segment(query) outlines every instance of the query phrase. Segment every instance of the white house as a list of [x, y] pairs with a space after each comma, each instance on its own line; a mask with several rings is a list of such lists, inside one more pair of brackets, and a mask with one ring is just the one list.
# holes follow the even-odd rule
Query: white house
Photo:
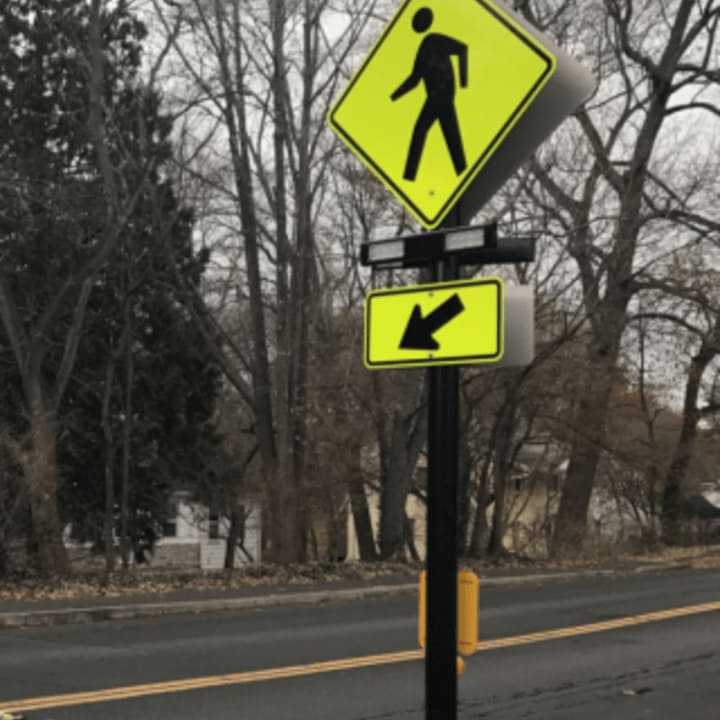
[[[230, 522], [229, 518], [215, 513], [203, 503], [193, 501], [191, 493], [186, 491], [177, 491], [171, 495], [167, 516], [162, 528], [162, 534], [151, 552], [144, 552], [142, 561], [150, 567], [161, 568], [179, 568], [212, 570], [224, 568]], [[261, 562], [261, 504], [256, 498], [247, 497], [242, 499], [239, 508], [244, 521], [241, 526], [235, 555], [235, 567]], [[72, 526], [68, 525], [64, 532], [64, 542], [74, 560], [92, 564], [102, 563], [102, 558], [91, 554], [92, 542], [83, 543], [72, 540]], [[138, 562], [135, 554], [131, 553], [130, 564]]]
[[[223, 569], [230, 523], [229, 518], [214, 512], [204, 504], [192, 501], [190, 492], [178, 491], [171, 496], [169, 512], [163, 527], [163, 534], [156, 544], [152, 556], [148, 558], [150, 566], [200, 568], [204, 570]], [[261, 505], [255, 498], [245, 498], [239, 507], [244, 520], [235, 554], [235, 567], [261, 562]]]

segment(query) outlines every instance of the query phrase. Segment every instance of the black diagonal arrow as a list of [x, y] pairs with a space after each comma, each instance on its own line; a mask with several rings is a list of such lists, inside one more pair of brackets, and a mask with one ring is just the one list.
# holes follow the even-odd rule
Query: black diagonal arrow
[[464, 311], [464, 306], [457, 292], [423, 319], [419, 304], [415, 305], [400, 343], [400, 349], [413, 350], [436, 350], [440, 347], [438, 343], [433, 337], [434, 333]]

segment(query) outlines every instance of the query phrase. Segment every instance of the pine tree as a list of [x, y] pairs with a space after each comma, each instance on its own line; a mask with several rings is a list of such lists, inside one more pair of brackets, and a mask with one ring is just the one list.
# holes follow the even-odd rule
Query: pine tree
[[[10, 430], [9, 443], [22, 475], [32, 527], [30, 543], [40, 573], [67, 572], [68, 564], [61, 533], [66, 520], [58, 503], [60, 485], [58, 451], [69, 478], [76, 472], [72, 440], [100, 420], [78, 419], [83, 378], [93, 377], [92, 365], [101, 363], [102, 342], [109, 351], [114, 328], [130, 319], [141, 328], [159, 317], [167, 334], [165, 352], [195, 350], [172, 334], [181, 330], [180, 314], [169, 317], [173, 304], [160, 280], [139, 299], [129, 294], [128, 271], [146, 261], [160, 265], [160, 248], [153, 248], [152, 236], [163, 223], [172, 225], [171, 237], [197, 281], [203, 265], [192, 256], [190, 214], [178, 209], [162, 167], [170, 156], [170, 121], [159, 112], [159, 98], [142, 85], [140, 74], [142, 43], [147, 31], [122, 2], [105, 5], [99, 0], [8, 0], [0, 5], [0, 191], [0, 365], [3, 381], [0, 391], [0, 418]], [[153, 346], [134, 338], [125, 356], [133, 364], [136, 352]], [[154, 372], [169, 372], [167, 353]], [[72, 481], [63, 490], [63, 498], [72, 497]], [[138, 358], [139, 378], [148, 361]], [[188, 391], [179, 380], [174, 392]]]

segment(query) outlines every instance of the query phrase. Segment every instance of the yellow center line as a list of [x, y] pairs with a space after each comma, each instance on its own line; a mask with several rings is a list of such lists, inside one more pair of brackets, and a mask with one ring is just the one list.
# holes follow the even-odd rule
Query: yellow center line
[[[10, 713], [130, 699], [155, 695], [305, 676], [321, 673], [419, 660], [424, 657], [424, 650], [405, 651], [373, 655], [219, 675], [112, 688], [94, 691], [80, 692], [20, 700], [0, 701], [0, 709]], [[477, 650], [482, 652], [552, 640], [562, 639], [705, 613], [720, 611], [720, 601], [647, 613], [600, 622], [487, 640], [478, 643]]]

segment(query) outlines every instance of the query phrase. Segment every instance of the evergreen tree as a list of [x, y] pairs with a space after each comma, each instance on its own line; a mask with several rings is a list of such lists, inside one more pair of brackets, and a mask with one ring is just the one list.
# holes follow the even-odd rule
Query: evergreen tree
[[[0, 5], [0, 335], [0, 421], [9, 431], [9, 444], [20, 467], [31, 520], [30, 542], [40, 571], [47, 574], [68, 569], [61, 533], [67, 519], [77, 519], [78, 488], [103, 483], [93, 470], [107, 448], [98, 449], [97, 430], [102, 424], [97, 405], [90, 400], [108, 381], [112, 396], [120, 379], [98, 375], [122, 340], [124, 367], [135, 370], [125, 377], [125, 405], [136, 404], [123, 428], [123, 477], [133, 476], [134, 496], [125, 498], [125, 522], [129, 522], [129, 500], [150, 507], [136, 498], [144, 487], [143, 474], [169, 478], [180, 461], [179, 447], [192, 454], [209, 416], [216, 385], [173, 295], [168, 273], [163, 276], [160, 232], [185, 261], [184, 270], [198, 283], [204, 262], [192, 254], [192, 214], [179, 208], [162, 170], [170, 155], [170, 120], [159, 112], [159, 98], [142, 85], [139, 72], [145, 28], [122, 3], [105, 4], [99, 0], [7, 0]], [[115, 404], [106, 414], [113, 438], [121, 412]], [[124, 329], [131, 325], [137, 331], [129, 337]], [[167, 471], [157, 472], [163, 461]]]
[[[220, 444], [213, 427], [214, 405], [220, 382], [218, 369], [193, 321], [174, 293], [175, 276], [166, 263], [165, 241], [170, 243], [187, 282], [198, 284], [207, 258], [192, 253], [192, 214], [179, 208], [168, 183], [161, 188], [163, 198], [160, 228], [155, 227], [158, 219], [150, 204], [141, 203], [134, 218], [135, 233], [127, 237], [102, 274], [88, 309], [85, 339], [79, 351], [75, 377], [68, 391], [61, 422], [68, 430], [59, 449], [65, 483], [61, 496], [67, 519], [73, 524], [73, 537], [107, 550], [107, 520], [111, 523], [112, 536], [119, 538], [125, 563], [130, 549], [150, 548], [156, 540], [167, 514], [169, 493], [179, 488], [192, 490], [201, 485]], [[132, 362], [132, 378], [128, 387], [127, 362]], [[103, 419], [103, 400], [108, 393], [107, 412]], [[110, 471], [110, 486], [101, 482]], [[126, 452], [129, 466], [123, 467]], [[143, 210], [147, 224], [142, 228]]]

